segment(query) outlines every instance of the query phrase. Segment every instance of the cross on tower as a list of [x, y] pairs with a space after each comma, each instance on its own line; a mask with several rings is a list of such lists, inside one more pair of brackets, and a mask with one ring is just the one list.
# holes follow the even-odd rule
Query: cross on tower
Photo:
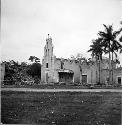
[[48, 35], [48, 40], [49, 38], [49, 33]]

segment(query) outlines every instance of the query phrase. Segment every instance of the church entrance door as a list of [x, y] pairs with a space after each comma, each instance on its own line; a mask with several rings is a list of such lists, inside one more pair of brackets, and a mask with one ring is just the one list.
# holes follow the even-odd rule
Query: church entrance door
[[82, 83], [87, 83], [87, 75], [82, 75]]
[[59, 73], [59, 82], [62, 82], [67, 84], [68, 83], [72, 83], [73, 81], [73, 73], [60, 72]]

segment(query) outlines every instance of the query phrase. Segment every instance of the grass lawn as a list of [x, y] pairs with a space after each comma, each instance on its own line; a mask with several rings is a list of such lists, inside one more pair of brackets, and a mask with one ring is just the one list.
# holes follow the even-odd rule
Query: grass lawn
[[96, 92], [98, 93], [92, 92], [59, 92], [55, 93], [55, 92], [50, 93], [40, 92], [20, 92], [6, 91], [2, 91], [1, 94], [1, 122], [4, 124], [30, 124], [51, 125], [121, 125], [121, 93], [115, 92]]
[[[33, 84], [35, 85], [3, 85], [0, 87], [5, 88], [29, 88], [44, 89], [87, 89], [90, 87], [79, 85], [80, 86], [72, 85], [51, 85], [47, 84], [43, 85]], [[109, 86], [105, 86], [99, 87], [101, 86], [95, 86], [94, 89], [122, 89], [122, 86], [117, 87]]]

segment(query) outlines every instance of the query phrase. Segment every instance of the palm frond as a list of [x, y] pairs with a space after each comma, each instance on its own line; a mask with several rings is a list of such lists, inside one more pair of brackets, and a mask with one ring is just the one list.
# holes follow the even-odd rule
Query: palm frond
[[114, 39], [115, 38], [122, 32], [122, 28], [121, 27], [118, 31], [114, 31], [113, 34]]

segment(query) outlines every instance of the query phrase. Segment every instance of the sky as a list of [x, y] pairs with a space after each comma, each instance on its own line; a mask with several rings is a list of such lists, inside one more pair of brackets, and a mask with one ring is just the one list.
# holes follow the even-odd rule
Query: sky
[[[71, 55], [75, 55], [78, 53], [82, 53], [84, 56], [89, 57], [91, 53], [87, 53], [88, 49], [91, 44], [92, 39], [96, 39], [98, 36], [98, 31], [104, 31], [103, 24], [109, 25], [113, 24], [114, 30], [118, 30], [122, 25], [119, 23], [122, 19], [122, 0], [1, 0], [1, 39], [2, 43], [1, 52], [2, 61], [14, 60], [21, 62], [23, 61], [27, 63], [30, 56], [36, 56], [42, 60], [44, 53], [44, 47], [46, 43], [47, 33], [52, 37], [54, 48], [54, 54], [57, 57], [69, 58]], [[121, 65], [122, 63], [122, 54], [120, 57]]]

